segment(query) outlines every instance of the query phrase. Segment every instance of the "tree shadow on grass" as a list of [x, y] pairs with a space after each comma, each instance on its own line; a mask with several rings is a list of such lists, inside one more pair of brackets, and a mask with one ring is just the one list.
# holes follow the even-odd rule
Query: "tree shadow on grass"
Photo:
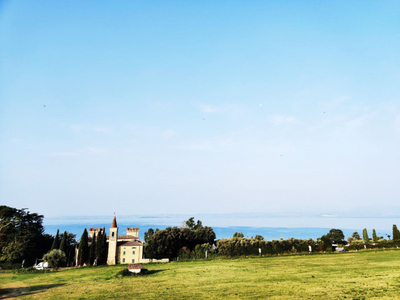
[[150, 275], [165, 271], [166, 270], [161, 269], [159, 270], [148, 270], [146, 274], [145, 272], [145, 275]]
[[30, 295], [40, 293], [51, 288], [57, 287], [65, 285], [66, 284], [50, 284], [46, 285], [40, 285], [25, 287], [10, 288], [6, 288], [0, 289], [0, 299], [14, 298], [17, 297], [24, 295]]

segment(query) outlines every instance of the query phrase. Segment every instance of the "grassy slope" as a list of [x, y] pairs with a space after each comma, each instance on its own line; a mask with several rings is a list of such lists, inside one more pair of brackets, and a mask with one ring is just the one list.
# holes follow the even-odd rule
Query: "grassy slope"
[[130, 299], [134, 298], [153, 299], [177, 298], [181, 299], [204, 298], [233, 298], [256, 299], [269, 297], [274, 298], [301, 298], [332, 299], [343, 298], [370, 299], [375, 297], [392, 299], [400, 297], [400, 250], [388, 250], [384, 251], [363, 251], [351, 253], [315, 255], [271, 257], [207, 261], [183, 262], [146, 266], [152, 273], [148, 276], [117, 278], [113, 275], [127, 266], [117, 266], [90, 268], [80, 268], [42, 274], [16, 274], [8, 272], [0, 272], [0, 296], [12, 292], [16, 295], [24, 292], [22, 299], [103, 299], [108, 298]]

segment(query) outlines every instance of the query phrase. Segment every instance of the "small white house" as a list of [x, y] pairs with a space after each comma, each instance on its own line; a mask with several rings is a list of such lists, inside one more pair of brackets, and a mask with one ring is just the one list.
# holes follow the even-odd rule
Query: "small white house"
[[128, 264], [128, 270], [133, 273], [140, 273], [142, 268], [142, 263], [136, 263], [134, 264]]

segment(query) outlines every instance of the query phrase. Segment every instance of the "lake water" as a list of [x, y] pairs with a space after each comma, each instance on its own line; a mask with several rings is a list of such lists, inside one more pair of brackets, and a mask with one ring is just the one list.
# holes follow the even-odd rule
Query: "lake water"
[[[204, 226], [209, 226], [213, 227], [218, 239], [231, 237], [236, 232], [241, 232], [247, 237], [261, 235], [268, 240], [284, 238], [285, 239], [293, 237], [301, 239], [316, 238], [325, 234], [332, 228], [342, 229], [347, 239], [356, 230], [361, 236], [363, 228], [367, 228], [370, 237], [372, 237], [372, 229], [376, 229], [378, 236], [392, 235], [392, 224], [400, 225], [400, 218], [354, 218], [311, 216], [287, 216], [283, 217], [256, 215], [222, 215], [194, 215], [195, 220], [200, 219]], [[58, 228], [62, 232], [67, 231], [76, 234], [78, 240], [85, 228], [100, 228], [105, 227], [108, 234], [110, 228], [113, 216], [91, 216], [81, 217], [44, 218], [45, 233], [55, 235]], [[169, 226], [180, 226], [184, 220], [186, 220], [191, 216], [181, 215], [164, 215], [162, 216], [117, 216], [117, 221], [119, 229], [119, 234], [125, 234], [126, 227], [140, 227], [140, 239], [143, 240], [144, 233], [150, 228], [157, 229], [155, 228], [163, 229]]]

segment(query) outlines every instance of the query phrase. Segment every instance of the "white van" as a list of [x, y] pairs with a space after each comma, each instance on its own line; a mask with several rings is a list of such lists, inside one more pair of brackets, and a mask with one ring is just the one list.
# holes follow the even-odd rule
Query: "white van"
[[35, 266], [35, 269], [38, 270], [49, 270], [50, 268], [48, 262], [41, 262]]

